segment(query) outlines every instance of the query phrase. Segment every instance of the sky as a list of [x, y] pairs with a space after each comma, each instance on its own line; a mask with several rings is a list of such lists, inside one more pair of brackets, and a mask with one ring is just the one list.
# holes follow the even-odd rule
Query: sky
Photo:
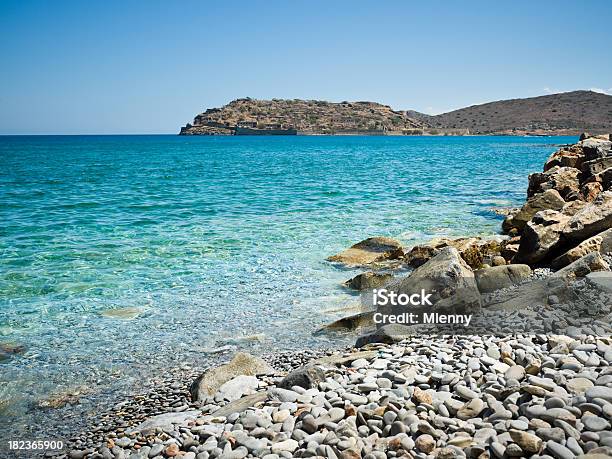
[[377, 101], [401, 110], [412, 109], [432, 114], [494, 100], [534, 96], [578, 89], [591, 89], [612, 93], [612, 1], [562, 1], [537, 0], [504, 2], [480, 1], [336, 1], [332, 0], [258, 1], [124, 1], [0, 0], [0, 134], [80, 134], [175, 133], [198, 113], [240, 97]]

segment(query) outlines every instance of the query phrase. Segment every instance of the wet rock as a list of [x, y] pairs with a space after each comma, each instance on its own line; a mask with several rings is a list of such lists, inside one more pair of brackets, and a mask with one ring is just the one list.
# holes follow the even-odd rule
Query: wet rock
[[339, 263], [349, 266], [363, 266], [386, 260], [401, 258], [404, 254], [401, 244], [397, 240], [386, 237], [373, 237], [364, 240], [337, 254], [329, 257], [328, 261]]
[[377, 273], [371, 271], [362, 273], [354, 277], [346, 282], [346, 287], [356, 290], [368, 290], [378, 288], [383, 286], [390, 281], [393, 277], [393, 275], [389, 273]]

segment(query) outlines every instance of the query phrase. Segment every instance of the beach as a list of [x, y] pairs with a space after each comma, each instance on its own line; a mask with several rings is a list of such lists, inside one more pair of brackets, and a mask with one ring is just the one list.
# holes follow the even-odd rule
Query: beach
[[[538, 171], [552, 152], [576, 138], [325, 138], [261, 139], [111, 138], [8, 140], [3, 149], [42, 160], [32, 171], [11, 162], [11, 155], [2, 156], [10, 173], [4, 183], [12, 186], [6, 210], [12, 224], [3, 240], [11, 275], [3, 277], [2, 340], [24, 346], [5, 361], [4, 387], [20, 387], [19, 399], [9, 392], [2, 415], [17, 422], [6, 433], [8, 439], [20, 434], [70, 436], [71, 457], [111, 457], [127, 456], [156, 457], [134, 451], [152, 446], [131, 431], [151, 416], [167, 413], [188, 413], [182, 421], [223, 424], [229, 419], [207, 418], [226, 403], [194, 401], [190, 389], [195, 376], [229, 359], [239, 350], [262, 356], [271, 366], [268, 376], [249, 381], [253, 390], [277, 386], [286, 372], [345, 349], [356, 341], [354, 331], [321, 331], [322, 327], [359, 310], [360, 296], [341, 284], [364, 271], [362, 266], [337, 266], [324, 259], [366, 237], [380, 235], [395, 237], [407, 248], [441, 237], [477, 236], [488, 240], [499, 236], [502, 220], [498, 210], [523, 205], [528, 173]], [[352, 369], [364, 368], [365, 383], [363, 407], [378, 400], [367, 399], [374, 392], [412, 383], [375, 366], [378, 357], [401, 354], [407, 345], [372, 345], [364, 367], [351, 367], [350, 357], [338, 366], [343, 386]], [[586, 357], [609, 363], [607, 347], [590, 338], [577, 338], [564, 344], [588, 353]], [[483, 373], [481, 379], [466, 382], [473, 389], [492, 375], [504, 374], [511, 366], [499, 354], [499, 364], [486, 359], [469, 370]], [[544, 360], [555, 358], [547, 339], [507, 335], [513, 346], [528, 346]], [[200, 451], [200, 441], [193, 445], [198, 457], [246, 457], [227, 449], [211, 431], [203, 435], [214, 448]], [[484, 337], [486, 344], [441, 351], [474, 357], [474, 348], [500, 347], [502, 340]], [[64, 163], [45, 162], [52, 152], [68, 152]], [[294, 406], [280, 408], [274, 402], [266, 413], [289, 412], [297, 416]], [[605, 365], [596, 364], [589, 381], [605, 377]], [[289, 449], [270, 450], [269, 454], [288, 457], [295, 451], [289, 437]], [[334, 442], [307, 454], [329, 457]], [[440, 389], [440, 381], [426, 380], [421, 390]], [[374, 389], [370, 374], [389, 381]], [[150, 161], [143, 168], [139, 152], [148, 150]], [[434, 350], [449, 343], [428, 339]], [[180, 421], [170, 431], [186, 434]], [[408, 401], [416, 397], [410, 390], [399, 398]], [[519, 365], [515, 350], [505, 357]], [[190, 447], [180, 440], [181, 451], [190, 455]], [[322, 402], [329, 395], [308, 393]], [[465, 367], [453, 368], [465, 379]], [[449, 433], [432, 437], [454, 440]], [[386, 424], [374, 421], [381, 434]], [[403, 367], [392, 358], [386, 365]], [[425, 366], [427, 375], [437, 368]]]

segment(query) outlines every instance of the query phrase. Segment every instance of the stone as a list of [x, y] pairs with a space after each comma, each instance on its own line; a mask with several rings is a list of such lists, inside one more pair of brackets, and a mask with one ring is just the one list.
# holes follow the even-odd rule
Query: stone
[[297, 441], [293, 439], [289, 439], [272, 444], [271, 451], [276, 454], [282, 454], [283, 452], [287, 452], [292, 453], [297, 449], [299, 445]]
[[306, 389], [315, 388], [321, 382], [325, 381], [325, 372], [320, 366], [309, 364], [290, 372], [286, 377], [282, 379], [278, 385], [279, 388], [290, 389], [295, 386], [298, 386]]
[[593, 182], [588, 182], [581, 185], [580, 190], [580, 197], [586, 202], [591, 202], [595, 200], [595, 199], [604, 189], [600, 182], [595, 181]]
[[386, 237], [373, 237], [364, 240], [337, 254], [327, 258], [328, 261], [339, 263], [349, 266], [364, 266], [387, 260], [398, 259], [404, 255], [402, 247], [399, 241]]
[[570, 449], [560, 444], [553, 441], [548, 441], [546, 444], [546, 449], [554, 458], [559, 459], [571, 459], [575, 458], [575, 456]]
[[600, 417], [593, 415], [584, 415], [581, 420], [584, 426], [587, 430], [597, 432], [601, 431], [610, 430], [610, 423], [606, 420]]
[[[154, 433], [157, 429], [168, 430], [173, 430], [177, 426], [185, 426], [191, 421], [195, 420], [201, 412], [197, 410], [187, 410], [189, 411], [166, 413], [148, 418], [133, 428], [134, 430], [146, 436]], [[118, 446], [122, 446], [119, 443]]]
[[191, 396], [193, 401], [205, 400], [206, 398], [215, 394], [223, 384], [236, 377], [241, 375], [252, 376], [259, 374], [267, 374], [275, 372], [264, 360], [246, 353], [238, 352], [229, 363], [207, 370], [194, 381], [190, 389]]
[[118, 308], [108, 309], [101, 312], [100, 315], [107, 318], [117, 319], [124, 320], [131, 320], [137, 318], [143, 311], [142, 309], [135, 307], [125, 307], [123, 308]]
[[381, 343], [390, 344], [399, 342], [409, 337], [414, 333], [410, 327], [399, 324], [388, 324], [390, 325], [385, 325], [368, 334], [360, 336], [356, 341], [355, 347], [359, 348], [372, 343]]
[[546, 259], [560, 244], [561, 235], [571, 218], [557, 211], [549, 210], [545, 210], [537, 213], [530, 222], [528, 222], [523, 231], [520, 242], [519, 250], [514, 259], [516, 263], [523, 263], [531, 265], [539, 263]]
[[536, 213], [542, 210], [551, 210], [560, 211], [566, 203], [557, 190], [550, 189], [530, 197], [520, 210], [514, 214], [510, 214], [503, 222], [502, 228], [505, 232], [509, 232], [512, 227], [522, 231], [525, 226], [533, 217]]
[[378, 273], [370, 271], [368, 272], [362, 273], [354, 277], [346, 282], [345, 285], [349, 288], [356, 290], [368, 290], [382, 287], [392, 279], [393, 279], [393, 275], [389, 273]]
[[532, 453], [538, 453], [541, 449], [543, 441], [537, 436], [524, 431], [516, 430], [510, 430], [509, 433], [512, 440], [520, 446], [522, 450]]
[[581, 377], [577, 377], [567, 381], [566, 387], [569, 391], [579, 395], [583, 395], [586, 391], [594, 385], [592, 381], [586, 378]]
[[166, 447], [165, 451], [165, 455], [168, 457], [174, 457], [178, 455], [180, 451], [178, 445], [175, 443], [171, 443]]
[[[398, 294], [415, 294], [423, 290], [428, 293], [432, 293], [429, 299], [433, 305], [433, 309], [437, 310], [452, 309], [453, 311], [466, 313], [478, 311], [481, 306], [481, 299], [472, 270], [461, 257], [457, 249], [450, 247], [445, 247], [433, 258], [407, 276], [396, 280], [387, 285], [387, 289]], [[377, 311], [386, 314], [402, 314], [406, 312], [406, 306], [391, 307], [378, 305]], [[430, 311], [432, 306], [424, 310]], [[418, 312], [417, 307], [413, 311]]]
[[599, 271], [595, 272], [592, 272], [586, 275], [586, 280], [589, 285], [601, 291], [608, 293], [612, 293], [612, 272], [608, 271]]
[[457, 412], [457, 417], [462, 420], [466, 420], [477, 417], [485, 408], [485, 404], [480, 398], [475, 398], [465, 403]]
[[416, 438], [415, 442], [415, 446], [421, 451], [428, 454], [434, 450], [436, 445], [435, 441], [431, 435], [427, 434], [423, 434]]
[[212, 413], [212, 417], [225, 417], [230, 415], [234, 413], [240, 413], [262, 401], [266, 400], [268, 398], [268, 394], [265, 392], [259, 392], [254, 394], [245, 396], [239, 399], [229, 403], [220, 408]]
[[413, 398], [416, 403], [423, 403], [431, 405], [432, 403], [432, 397], [429, 393], [422, 390], [418, 387], [415, 387], [414, 390], [413, 394]]
[[259, 381], [255, 376], [239, 375], [226, 382], [219, 387], [218, 393], [222, 395], [225, 400], [232, 401], [237, 400], [243, 396], [253, 394], [259, 386]]
[[612, 241], [612, 228], [587, 239], [583, 241], [575, 247], [567, 251], [552, 261], [551, 266], [554, 269], [560, 269], [590, 253], [600, 251], [603, 240]]
[[339, 319], [323, 327], [316, 332], [317, 335], [329, 330], [356, 330], [361, 328], [370, 326], [374, 324], [373, 319], [374, 312], [370, 311], [366, 311]]
[[595, 386], [586, 390], [585, 395], [588, 400], [602, 399], [612, 404], [612, 387], [600, 386]]
[[576, 199], [579, 194], [579, 179], [581, 172], [579, 169], [572, 167], [565, 167], [555, 166], [542, 173], [537, 173], [529, 175], [528, 198], [532, 197], [539, 193], [542, 193], [548, 190], [554, 190], [558, 191], [561, 197], [566, 201]]
[[545, 172], [556, 166], [563, 167], [570, 167], [580, 169], [582, 164], [585, 159], [585, 155], [582, 146], [578, 145], [574, 145], [562, 148], [553, 153], [548, 159], [545, 164], [544, 169]]
[[597, 158], [584, 162], [581, 169], [585, 178], [587, 178], [598, 174], [604, 171], [612, 166], [612, 155], [609, 156]]
[[520, 381], [524, 379], [525, 375], [525, 368], [519, 365], [513, 365], [505, 372], [504, 376], [508, 381], [508, 379], [512, 379], [518, 381]]
[[554, 273], [552, 277], [566, 279], [570, 280], [584, 277], [593, 272], [600, 271], [610, 271], [610, 267], [605, 260], [604, 260], [599, 252], [592, 252], [573, 262], [569, 265]]
[[521, 283], [530, 277], [532, 273], [531, 269], [528, 265], [518, 264], [509, 264], [511, 265], [496, 266], [489, 268], [476, 270], [474, 274], [478, 288], [481, 293], [490, 293], [497, 290]]
[[563, 230], [563, 235], [567, 240], [574, 241], [581, 241], [612, 228], [612, 190], [600, 193], [596, 199], [587, 205], [570, 219]]
[[412, 248], [405, 256], [405, 260], [408, 265], [414, 268], [416, 268], [422, 265], [428, 261], [438, 253], [440, 250], [432, 246], [426, 245], [417, 245]]

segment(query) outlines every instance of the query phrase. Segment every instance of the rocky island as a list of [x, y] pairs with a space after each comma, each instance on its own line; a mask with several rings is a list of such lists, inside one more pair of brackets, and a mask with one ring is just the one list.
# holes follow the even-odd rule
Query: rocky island
[[315, 100], [284, 99], [258, 100], [249, 98], [237, 99], [220, 108], [210, 108], [196, 116], [192, 122], [181, 128], [180, 135], [440, 135], [576, 135], [585, 131], [597, 134], [612, 132], [612, 96], [590, 91], [576, 91], [537, 97], [491, 102], [433, 116], [410, 110], [394, 110], [388, 106], [373, 102], [343, 102], [337, 103]]
[[155, 384], [150, 393], [118, 404], [89, 431], [73, 438], [69, 458], [114, 459], [178, 458], [191, 459], [259, 457], [267, 459], [302, 457], [353, 459], [420, 458], [600, 458], [612, 456], [612, 271], [612, 142], [609, 136], [582, 136], [578, 144], [562, 147], [549, 158], [541, 172], [530, 175], [527, 202], [519, 209], [506, 209], [502, 235], [492, 238], [437, 239], [412, 248], [386, 237], [372, 237], [328, 258], [332, 264], [363, 267], [365, 272], [346, 282], [346, 287], [364, 292], [383, 287], [401, 292], [426, 283], [434, 288], [434, 310], [460, 305], [474, 316], [474, 322], [458, 331], [434, 326], [374, 325], [371, 320], [373, 309], [340, 321], [322, 332], [332, 333], [341, 328], [356, 335], [356, 347], [348, 349], [276, 354], [262, 358], [239, 352], [223, 365], [213, 365], [199, 374], [174, 374], [165, 382]]

